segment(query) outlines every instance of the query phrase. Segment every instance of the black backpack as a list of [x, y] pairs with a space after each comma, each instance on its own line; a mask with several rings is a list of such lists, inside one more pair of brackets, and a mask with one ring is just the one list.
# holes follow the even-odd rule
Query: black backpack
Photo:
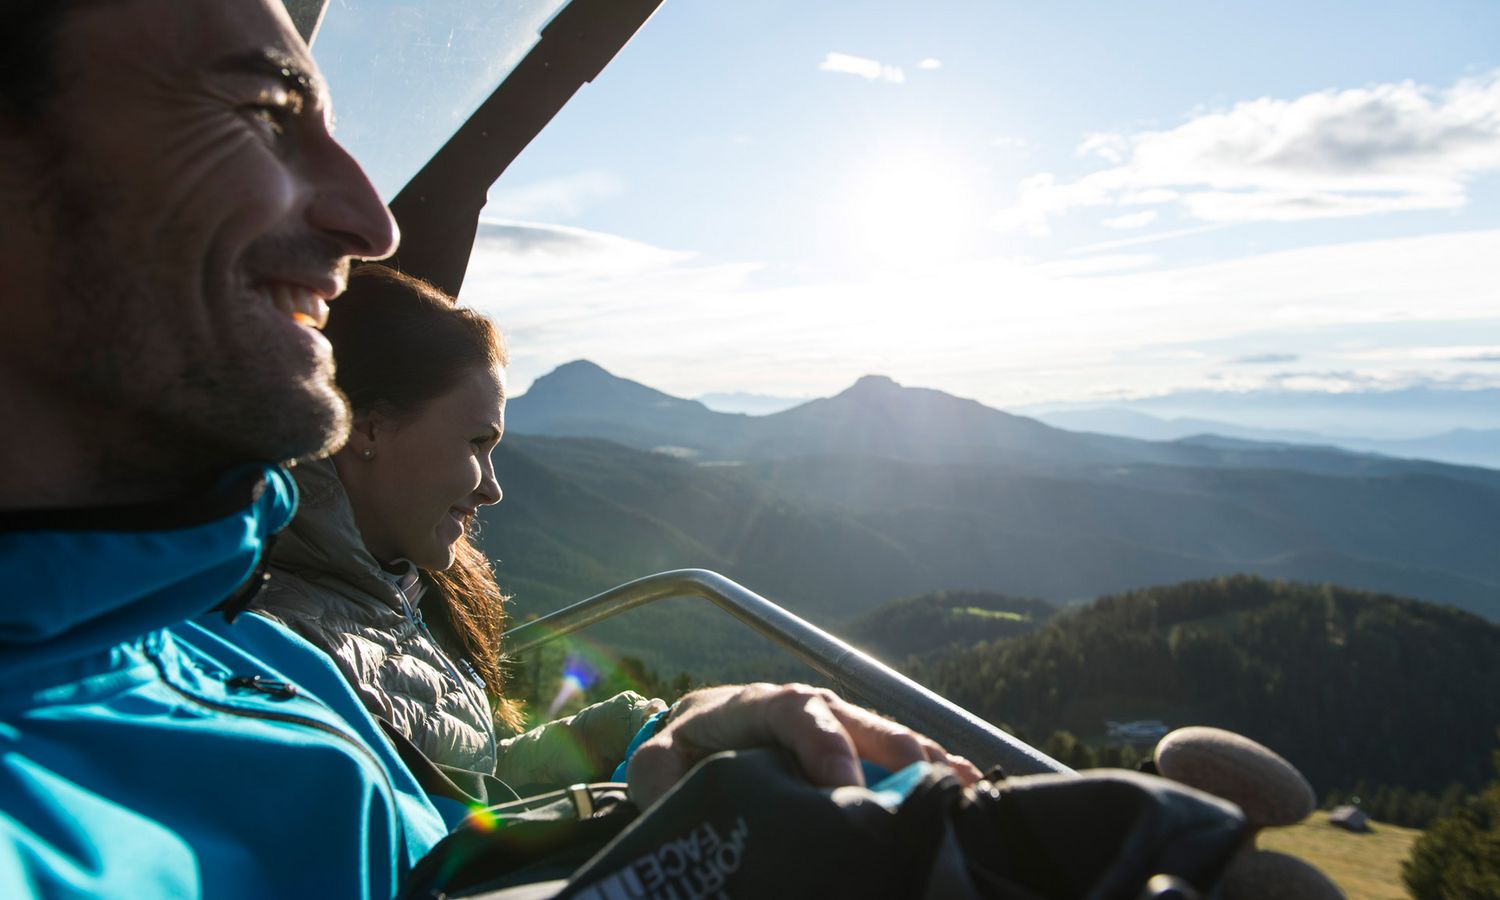
[[479, 812], [424, 857], [405, 885], [402, 898], [474, 897], [492, 900], [552, 897], [591, 900], [846, 897], [939, 898], [1187, 898], [1208, 896], [1232, 855], [1241, 847], [1247, 826], [1237, 806], [1156, 776], [1124, 771], [989, 779], [966, 789], [943, 767], [919, 764], [871, 787], [818, 788], [805, 781], [791, 756], [775, 749], [719, 753], [705, 760], [642, 816], [618, 784], [583, 786]]

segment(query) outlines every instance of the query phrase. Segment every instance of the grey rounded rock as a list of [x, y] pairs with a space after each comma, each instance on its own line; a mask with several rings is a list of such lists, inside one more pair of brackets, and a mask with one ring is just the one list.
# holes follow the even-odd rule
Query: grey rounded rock
[[1345, 894], [1318, 869], [1304, 861], [1288, 855], [1271, 851], [1254, 850], [1239, 854], [1230, 864], [1221, 879], [1217, 896], [1221, 900], [1332, 900], [1343, 900]]
[[1158, 772], [1163, 776], [1233, 802], [1241, 807], [1252, 827], [1285, 826], [1301, 821], [1316, 808], [1316, 798], [1306, 778], [1281, 756], [1253, 740], [1227, 730], [1201, 726], [1177, 729], [1165, 736], [1155, 748], [1155, 762]]

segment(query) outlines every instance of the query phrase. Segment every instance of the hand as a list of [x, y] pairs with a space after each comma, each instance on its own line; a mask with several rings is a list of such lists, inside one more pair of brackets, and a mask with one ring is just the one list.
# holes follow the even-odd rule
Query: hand
[[702, 689], [684, 696], [659, 733], [639, 747], [629, 763], [627, 779], [632, 800], [645, 809], [675, 784], [697, 762], [715, 752], [778, 745], [791, 750], [809, 781], [820, 786], [862, 785], [861, 758], [893, 771], [922, 760], [948, 765], [966, 785], [978, 781], [982, 774], [965, 758], [947, 753], [936, 742], [863, 708], [846, 702], [829, 690], [802, 685], [753, 684]]

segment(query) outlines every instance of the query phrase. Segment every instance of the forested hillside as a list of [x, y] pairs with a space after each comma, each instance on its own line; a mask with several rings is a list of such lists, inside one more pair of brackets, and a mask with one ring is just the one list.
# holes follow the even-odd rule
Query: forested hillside
[[1500, 628], [1471, 614], [1406, 599], [1327, 586], [1288, 584], [1239, 575], [1111, 596], [1062, 615], [1033, 633], [930, 659], [912, 672], [918, 680], [986, 718], [1011, 724], [1038, 740], [1061, 729], [1083, 736], [1101, 734], [1105, 721], [1161, 717], [1168, 725], [1211, 724], [1243, 732], [1277, 749], [1307, 774], [1320, 794], [1364, 782], [1437, 792], [1456, 780], [1472, 788], [1488, 778], [1491, 746], [1500, 717]]
[[939, 591], [887, 603], [851, 623], [843, 635], [845, 639], [883, 660], [894, 662], [916, 655], [926, 655], [964, 648], [983, 641], [1013, 637], [1033, 631], [1045, 624], [1057, 613], [1057, 607], [1044, 601], [978, 591]]
[[1500, 490], [1420, 473], [1355, 479], [1291, 471], [1141, 465], [1041, 471], [1007, 464], [944, 465], [865, 457], [818, 457], [706, 465], [597, 440], [507, 435], [495, 458], [506, 499], [482, 512], [484, 544], [524, 613], [544, 612], [633, 578], [674, 567], [714, 568], [801, 614], [829, 623], [858, 617], [884, 602], [938, 590], [975, 589], [1068, 603], [1135, 588], [1238, 572], [1302, 581], [1327, 582], [1451, 603], [1500, 619], [1500, 557], [1493, 536], [1500, 519]]
[[[870, 378], [836, 398], [753, 423], [576, 365], [536, 396], [532, 421], [557, 430], [619, 439], [508, 434], [495, 457], [506, 500], [482, 513], [481, 539], [521, 617], [545, 613], [636, 577], [685, 566], [714, 569], [890, 661], [913, 667], [915, 677], [986, 718], [1018, 728], [1031, 740], [1104, 760], [1120, 750], [1101, 746], [1107, 720], [1221, 725], [1267, 742], [1307, 772], [1321, 796], [1362, 790], [1442, 792], [1483, 781], [1500, 703], [1500, 472], [1262, 445], [1151, 447], [1137, 442], [1076, 436], [951, 397]], [[529, 662], [540, 696], [550, 696], [568, 653], [596, 658], [603, 672], [622, 659], [641, 683], [807, 677], [787, 657], [703, 601], [655, 604], [593, 627], [545, 665]]]

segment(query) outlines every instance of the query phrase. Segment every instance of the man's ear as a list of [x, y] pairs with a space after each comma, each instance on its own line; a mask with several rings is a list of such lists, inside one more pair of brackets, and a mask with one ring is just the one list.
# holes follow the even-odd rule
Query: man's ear
[[59, 141], [37, 124], [25, 122], [12, 113], [8, 105], [0, 100], [0, 176], [1, 182], [8, 190], [43, 197], [50, 186], [49, 177], [53, 172], [59, 149]]

